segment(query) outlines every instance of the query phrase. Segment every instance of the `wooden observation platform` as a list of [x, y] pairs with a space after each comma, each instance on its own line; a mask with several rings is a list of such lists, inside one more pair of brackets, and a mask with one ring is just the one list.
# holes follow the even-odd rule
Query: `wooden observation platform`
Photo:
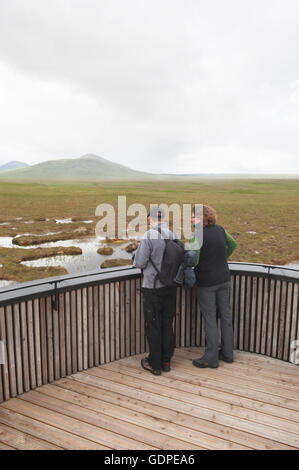
[[220, 361], [218, 369], [196, 369], [191, 361], [202, 354], [205, 339], [202, 320], [196, 300], [196, 289], [188, 290], [178, 288], [175, 324], [176, 348], [171, 371], [160, 376], [153, 376], [141, 368], [140, 361], [146, 354], [147, 347], [144, 332], [139, 269], [127, 268], [73, 277], [67, 275], [0, 291], [0, 339], [4, 345], [4, 364], [0, 365], [0, 449], [171, 449], [198, 450], [299, 449], [299, 370], [295, 347], [299, 338], [298, 309], [298, 272], [270, 267], [235, 264], [230, 266], [232, 279], [231, 300], [235, 347], [235, 360], [231, 365]]

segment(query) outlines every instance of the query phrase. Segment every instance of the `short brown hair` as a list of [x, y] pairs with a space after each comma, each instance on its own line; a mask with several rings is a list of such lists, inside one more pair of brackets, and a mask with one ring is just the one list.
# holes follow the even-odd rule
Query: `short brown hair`
[[216, 213], [215, 209], [209, 206], [203, 205], [203, 226], [215, 225], [216, 223]]
[[[216, 213], [215, 209], [209, 206], [203, 205], [202, 208], [203, 208], [202, 212], [203, 218], [203, 226], [215, 225], [216, 223]], [[195, 206], [192, 211], [192, 215], [195, 216]]]

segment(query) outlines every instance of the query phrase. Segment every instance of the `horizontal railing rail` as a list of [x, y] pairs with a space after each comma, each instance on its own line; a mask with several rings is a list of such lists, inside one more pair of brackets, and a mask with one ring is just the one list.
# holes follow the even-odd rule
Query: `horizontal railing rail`
[[[56, 277], [8, 287], [0, 291], [0, 338], [3, 354], [0, 370], [0, 402], [37, 387], [82, 370], [125, 357], [146, 352], [147, 344], [145, 336], [141, 286], [142, 278], [141, 271], [131, 266], [81, 274]], [[266, 355], [286, 361], [296, 363], [295, 347], [299, 338], [298, 308], [299, 304], [299, 271], [288, 267], [242, 263], [230, 263], [231, 281], [230, 303], [234, 333], [234, 345], [235, 349]], [[205, 346], [204, 324], [196, 297], [196, 286], [192, 289], [177, 288], [176, 309], [174, 324], [176, 347]]]
[[[141, 270], [132, 266], [118, 267], [107, 269], [80, 273], [75, 275], [66, 275], [47, 278], [43, 280], [39, 280], [22, 283], [0, 289], [0, 307], [14, 300], [21, 300], [35, 296], [52, 293], [56, 291], [59, 292], [80, 285], [104, 282], [116, 276], [120, 278], [135, 276], [141, 276]], [[263, 264], [239, 262], [229, 262], [230, 273], [241, 273], [284, 280], [290, 280], [295, 282], [299, 282], [299, 269], [282, 266], [276, 266], [267, 264]]]
[[15, 286], [7, 287], [0, 289], [0, 306], [11, 303], [11, 301], [20, 301], [44, 295], [67, 290], [79, 286], [89, 285], [106, 282], [111, 279], [121, 279], [137, 277], [141, 277], [141, 270], [130, 265], [130, 267], [124, 267], [107, 269], [81, 273], [76, 275], [67, 275], [48, 278], [42, 281], [33, 281], [17, 284]]
[[255, 274], [261, 276], [284, 280], [289, 279], [293, 281], [299, 281], [299, 264], [298, 268], [294, 268], [286, 266], [263, 264], [254, 263], [236, 262], [229, 262], [230, 272], [241, 272], [251, 274]]

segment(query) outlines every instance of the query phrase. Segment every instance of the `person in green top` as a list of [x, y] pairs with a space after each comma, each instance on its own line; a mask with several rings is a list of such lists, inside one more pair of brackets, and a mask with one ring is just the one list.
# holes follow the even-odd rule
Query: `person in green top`
[[[237, 243], [235, 239], [226, 231], [225, 230], [226, 244], [226, 256], [228, 260], [229, 258], [236, 248], [237, 247]], [[200, 257], [200, 249], [198, 246], [198, 242], [195, 236], [193, 236], [190, 241], [194, 250], [195, 250], [197, 255], [196, 257], [195, 266], [198, 265]]]
[[[216, 212], [213, 208], [204, 205], [202, 217], [198, 217], [193, 211], [193, 224], [196, 229], [195, 236], [190, 241], [191, 249], [196, 251], [197, 254], [195, 266], [196, 282], [197, 286], [197, 300], [199, 304], [201, 313], [205, 321], [205, 328], [206, 344], [204, 356], [193, 361], [193, 365], [200, 368], [207, 367], [217, 368], [219, 360], [231, 363], [233, 360], [233, 332], [232, 323], [230, 315], [229, 295], [230, 289], [230, 274], [227, 260], [236, 248], [237, 243], [231, 235], [221, 226], [216, 223]], [[220, 318], [221, 326], [221, 347], [220, 352], [218, 346], [218, 318]], [[202, 227], [202, 234], [200, 230]]]

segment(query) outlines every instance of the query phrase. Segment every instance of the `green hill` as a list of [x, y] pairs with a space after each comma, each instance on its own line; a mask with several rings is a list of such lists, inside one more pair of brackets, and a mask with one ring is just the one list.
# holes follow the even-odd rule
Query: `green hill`
[[79, 158], [73, 159], [67, 159], [51, 160], [23, 168], [1, 172], [0, 179], [19, 180], [80, 180], [78, 181], [86, 180], [93, 181], [125, 179], [149, 179], [156, 175], [134, 170], [120, 164], [114, 163], [104, 158], [92, 154], [88, 154]]
[[13, 170], [19, 168], [21, 168], [29, 166], [27, 163], [16, 161], [11, 161], [5, 164], [0, 166], [0, 172], [4, 171]]

